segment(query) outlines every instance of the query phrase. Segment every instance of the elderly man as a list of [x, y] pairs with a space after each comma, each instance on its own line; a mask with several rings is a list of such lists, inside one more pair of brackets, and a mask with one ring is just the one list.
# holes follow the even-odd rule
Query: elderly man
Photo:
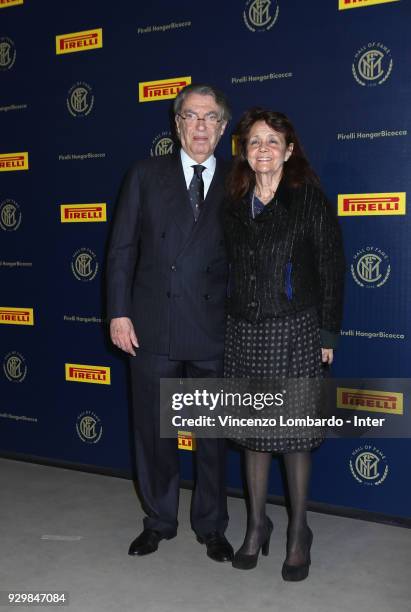
[[[129, 555], [144, 555], [156, 551], [160, 540], [176, 536], [179, 493], [178, 449], [175, 439], [160, 438], [160, 378], [201, 378], [222, 376], [224, 328], [224, 307], [227, 279], [227, 265], [220, 219], [226, 168], [225, 164], [214, 157], [214, 151], [230, 118], [229, 107], [223, 94], [209, 85], [189, 85], [180, 92], [174, 102], [175, 124], [182, 147], [177, 154], [138, 162], [127, 173], [120, 194], [108, 256], [108, 311], [111, 339], [116, 346], [130, 354], [137, 475], [139, 489], [146, 514], [143, 532], [130, 544]], [[228, 520], [225, 485], [225, 441], [217, 439], [197, 439], [196, 481], [191, 508], [191, 523], [199, 542], [206, 544], [208, 556], [217, 561], [231, 561], [233, 549], [224, 536]]]

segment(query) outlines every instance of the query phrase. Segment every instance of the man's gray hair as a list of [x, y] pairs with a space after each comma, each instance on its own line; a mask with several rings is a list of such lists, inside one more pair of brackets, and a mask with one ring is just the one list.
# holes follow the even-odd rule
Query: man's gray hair
[[211, 95], [215, 100], [221, 111], [221, 118], [225, 121], [229, 121], [231, 118], [231, 110], [224, 94], [216, 88], [207, 84], [190, 84], [181, 90], [175, 99], [173, 104], [174, 116], [180, 113], [185, 99], [189, 94]]

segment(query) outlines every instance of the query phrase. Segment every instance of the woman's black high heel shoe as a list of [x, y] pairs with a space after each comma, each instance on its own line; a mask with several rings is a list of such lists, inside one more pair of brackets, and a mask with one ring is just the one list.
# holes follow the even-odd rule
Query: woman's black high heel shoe
[[282, 568], [282, 578], [286, 581], [301, 581], [307, 578], [309, 571], [309, 567], [311, 563], [310, 552], [311, 547], [313, 539], [313, 534], [310, 528], [307, 526], [308, 534], [308, 548], [307, 561], [303, 564], [297, 566], [293, 565], [288, 565], [285, 561]]
[[241, 569], [245, 570], [252, 569], [256, 567], [260, 550], [263, 556], [267, 556], [269, 553], [269, 548], [271, 535], [273, 530], [273, 526], [272, 522], [269, 517], [266, 517], [265, 522], [264, 536], [264, 540], [255, 554], [244, 554], [238, 551], [234, 556], [232, 563], [232, 566], [237, 569]]

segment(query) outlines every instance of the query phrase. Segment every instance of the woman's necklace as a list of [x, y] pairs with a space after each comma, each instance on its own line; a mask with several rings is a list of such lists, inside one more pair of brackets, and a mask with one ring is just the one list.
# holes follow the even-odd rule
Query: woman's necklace
[[255, 219], [256, 215], [255, 210], [255, 198], [257, 197], [258, 200], [265, 206], [266, 204], [255, 194], [255, 190], [254, 189], [252, 194], [251, 209], [251, 214], [253, 219]]
[[255, 190], [253, 190], [252, 197], [251, 207], [251, 211], [252, 219], [255, 219], [255, 211], [254, 206], [255, 194]]
[[265, 204], [269, 202], [274, 196], [276, 192], [276, 188], [274, 189], [270, 189], [268, 193], [269, 194], [268, 197], [263, 197], [261, 190], [260, 189], [260, 193], [261, 194], [257, 193], [257, 186], [254, 187], [254, 192], [257, 198]]
[[252, 213], [252, 217], [255, 218], [255, 209], [254, 205], [255, 197], [256, 197], [262, 202], [264, 206], [270, 202], [274, 196], [276, 191], [277, 190], [270, 190], [270, 195], [266, 198], [262, 199], [262, 198], [261, 194], [260, 197], [256, 192], [256, 186], [253, 191], [252, 198], [251, 209]]

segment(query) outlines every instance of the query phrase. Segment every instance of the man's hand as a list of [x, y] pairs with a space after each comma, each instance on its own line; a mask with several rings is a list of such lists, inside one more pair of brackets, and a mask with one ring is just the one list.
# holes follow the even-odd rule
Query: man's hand
[[322, 355], [322, 362], [331, 365], [333, 361], [333, 349], [327, 348], [323, 348], [321, 349]]
[[133, 347], [139, 348], [138, 341], [131, 319], [127, 317], [118, 317], [112, 319], [110, 323], [110, 334], [112, 342], [120, 349], [136, 357], [136, 354]]

